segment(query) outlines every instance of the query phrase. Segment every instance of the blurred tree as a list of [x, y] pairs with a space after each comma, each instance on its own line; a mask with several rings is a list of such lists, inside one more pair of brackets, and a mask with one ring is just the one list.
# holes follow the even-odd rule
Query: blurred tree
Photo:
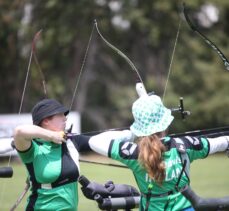
[[[135, 74], [124, 60], [101, 40], [93, 24], [94, 19], [96, 19], [100, 30], [106, 39], [120, 49], [134, 62], [144, 81], [148, 92], [152, 91], [161, 96], [165, 95], [164, 102], [169, 107], [177, 106], [180, 95], [184, 97], [186, 108], [191, 110], [192, 116], [184, 122], [176, 121], [173, 130], [178, 131], [200, 128], [206, 128], [227, 125], [229, 121], [225, 116], [229, 100], [225, 97], [229, 86], [227, 82], [229, 75], [225, 70], [216, 52], [212, 49], [190, 29], [181, 14], [181, 1], [170, 1], [164, 0], [146, 1], [134, 0], [125, 1], [117, 0], [107, 1], [103, 0], [65, 1], [61, 0], [33, 1], [27, 1], [17, 4], [13, 9], [11, 4], [0, 0], [1, 10], [13, 14], [16, 18], [6, 24], [3, 14], [0, 23], [3, 29], [1, 33], [1, 57], [4, 62], [0, 63], [1, 73], [8, 79], [1, 83], [1, 89], [10, 90], [2, 94], [2, 112], [17, 112], [20, 99], [33, 36], [38, 30], [43, 29], [40, 39], [36, 42], [36, 52], [48, 89], [48, 95], [64, 102], [66, 106], [70, 105], [74, 91], [81, 69], [82, 71], [72, 109], [77, 110], [82, 114], [82, 130], [85, 131], [125, 126], [132, 123], [131, 106], [137, 95], [135, 91]], [[229, 12], [229, 3], [225, 0], [219, 2], [215, 0], [194, 0], [187, 3], [190, 16], [196, 26], [216, 44], [227, 55], [229, 29], [227, 19]], [[33, 104], [44, 95], [41, 87], [41, 75], [33, 61], [31, 68], [29, 80], [24, 102], [23, 111], [29, 112]], [[216, 19], [209, 19], [206, 12], [209, 5], [215, 10]], [[10, 37], [9, 29], [13, 31], [15, 42], [9, 42]], [[174, 55], [172, 55], [178, 28], [179, 34]], [[166, 91], [165, 86], [170, 66], [171, 70]], [[91, 44], [87, 45], [92, 31]], [[89, 48], [84, 62], [85, 54], [87, 47]], [[9, 45], [16, 50], [10, 51]], [[2, 10], [2, 4], [6, 9]], [[3, 101], [5, 95], [7, 100]], [[7, 45], [2, 45], [8, 41]]]
[[[17, 98], [19, 88], [21, 84], [20, 82], [24, 79], [20, 70], [22, 65], [19, 50], [20, 52], [20, 44], [18, 40], [18, 34], [20, 27], [21, 21], [23, 14], [24, 1], [19, 1], [15, 0], [9, 1], [0, 0], [0, 56], [1, 60], [0, 64], [1, 80], [0, 86], [1, 94], [0, 105], [1, 103], [1, 113], [12, 112], [12, 111], [16, 112], [19, 108], [19, 104], [15, 103], [14, 99]], [[16, 77], [20, 80], [15, 80]]]

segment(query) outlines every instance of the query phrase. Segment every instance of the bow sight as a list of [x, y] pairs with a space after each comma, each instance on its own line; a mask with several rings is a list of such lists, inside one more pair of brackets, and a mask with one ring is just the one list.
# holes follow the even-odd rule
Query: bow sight
[[191, 114], [191, 112], [186, 110], [184, 110], [184, 108], [183, 97], [180, 97], [180, 103], [179, 107], [175, 108], [173, 108], [169, 109], [173, 112], [180, 112], [181, 116], [182, 120], [183, 119], [187, 118], [185, 117]]

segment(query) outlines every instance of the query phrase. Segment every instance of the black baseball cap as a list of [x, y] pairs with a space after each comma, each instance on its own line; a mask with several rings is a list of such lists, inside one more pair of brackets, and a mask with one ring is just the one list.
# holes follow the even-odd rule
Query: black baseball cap
[[40, 101], [33, 107], [32, 111], [32, 117], [33, 123], [34, 125], [38, 125], [40, 124], [42, 120], [46, 118], [57, 114], [64, 113], [65, 116], [68, 115], [69, 111], [66, 107], [64, 107], [61, 103], [54, 99], [44, 99]]

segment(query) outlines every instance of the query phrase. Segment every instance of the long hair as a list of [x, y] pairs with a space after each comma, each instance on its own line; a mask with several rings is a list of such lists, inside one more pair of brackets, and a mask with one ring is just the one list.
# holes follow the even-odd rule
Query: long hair
[[166, 175], [165, 168], [165, 164], [163, 160], [163, 153], [166, 149], [160, 139], [164, 133], [165, 132], [163, 132], [159, 133], [153, 134], [149, 136], [141, 137], [139, 143], [138, 141], [139, 149], [139, 155], [138, 159], [141, 164], [146, 170], [148, 173], [150, 178], [152, 179], [160, 185], [162, 185], [163, 180], [165, 179], [165, 173]]

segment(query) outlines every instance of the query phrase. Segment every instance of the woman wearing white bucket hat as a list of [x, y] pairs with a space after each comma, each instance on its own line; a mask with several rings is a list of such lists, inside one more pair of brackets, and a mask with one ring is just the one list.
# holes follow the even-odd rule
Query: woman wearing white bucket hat
[[116, 160], [120, 161], [132, 170], [141, 194], [140, 207], [138, 208], [142, 211], [167, 210], [178, 211], [194, 211], [191, 202], [184, 197], [181, 192], [189, 186], [189, 165], [193, 160], [205, 158], [210, 154], [227, 150], [229, 145], [229, 136], [223, 136], [216, 138], [192, 137], [188, 136], [176, 138], [166, 137], [166, 131], [174, 118], [171, 114], [171, 111], [162, 104], [160, 97], [154, 95], [149, 96], [143, 96], [134, 102], [132, 110], [134, 121], [129, 130], [119, 131], [110, 131], [102, 133], [93, 137], [89, 140], [89, 144], [92, 149], [98, 153], [102, 154]]

